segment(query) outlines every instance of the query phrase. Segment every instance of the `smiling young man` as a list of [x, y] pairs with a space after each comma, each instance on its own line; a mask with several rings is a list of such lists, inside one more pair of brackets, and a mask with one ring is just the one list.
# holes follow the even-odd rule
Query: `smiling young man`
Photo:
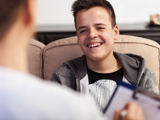
[[79, 58], [66, 62], [53, 73], [52, 80], [56, 81], [73, 89], [82, 93], [87, 94], [93, 97], [102, 111], [105, 107], [113, 92], [117, 84], [118, 80], [122, 80], [131, 84], [135, 84], [155, 93], [159, 93], [158, 88], [154, 72], [148, 69], [145, 64], [146, 64], [145, 59], [141, 56], [136, 55], [132, 54], [124, 54], [118, 53], [113, 51], [114, 41], [118, 39], [119, 35], [119, 29], [116, 23], [114, 10], [109, 2], [105, 0], [78, 0], [73, 3], [72, 8], [77, 34], [78, 43], [81, 49], [85, 55]]

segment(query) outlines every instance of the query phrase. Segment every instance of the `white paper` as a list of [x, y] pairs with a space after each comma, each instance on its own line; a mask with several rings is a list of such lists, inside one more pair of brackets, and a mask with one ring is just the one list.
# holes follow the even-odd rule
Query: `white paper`
[[106, 112], [105, 115], [106, 116], [111, 120], [113, 120], [114, 112], [118, 109], [123, 109], [127, 103], [132, 101], [135, 102], [142, 107], [144, 115], [145, 115], [146, 120], [160, 120], [160, 109], [157, 107], [160, 106], [160, 102], [153, 99], [141, 93], [136, 93], [136, 95], [138, 98], [138, 100], [136, 100], [132, 97], [133, 93], [133, 90], [126, 88], [122, 86], [119, 86]]

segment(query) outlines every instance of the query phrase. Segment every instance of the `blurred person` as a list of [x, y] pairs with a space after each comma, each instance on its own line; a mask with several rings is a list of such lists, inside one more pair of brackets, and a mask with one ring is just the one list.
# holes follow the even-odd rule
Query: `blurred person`
[[119, 35], [119, 29], [116, 23], [116, 18], [114, 10], [112, 6], [108, 1], [104, 0], [77, 0], [73, 3], [72, 7], [78, 42], [79, 45], [84, 54], [83, 56], [67, 62], [64, 62], [59, 68], [55, 70], [52, 76], [52, 81], [55, 81], [63, 85], [65, 85], [73, 89], [82, 93], [82, 94], [86, 94], [92, 97], [96, 101], [97, 105], [100, 109], [100, 111], [103, 111], [111, 96], [119, 80], [122, 80], [130, 84], [134, 84], [154, 93], [159, 93], [158, 86], [155, 75], [155, 73], [146, 67], [146, 62], [145, 58], [139, 55], [131, 54], [124, 54], [113, 51], [114, 41], [118, 39]]
[[52, 83], [40, 80], [40, 79], [29, 74], [28, 75], [27, 60], [27, 44], [34, 35], [35, 27], [36, 4], [36, 0], [0, 0], [0, 120], [96, 120], [100, 120], [105, 118], [97, 113], [96, 108], [91, 105], [91, 100], [87, 97], [81, 96], [75, 92], [72, 91], [55, 83]]
[[28, 74], [27, 61], [27, 43], [30, 41], [34, 34], [35, 28], [36, 4], [36, 0], [0, 0], [0, 120], [91, 120], [96, 119], [100, 120], [104, 118], [98, 115], [96, 109], [89, 103], [91, 102], [87, 97], [81, 96], [67, 88], [63, 88], [55, 83], [51, 83], [43, 81], [33, 76]]

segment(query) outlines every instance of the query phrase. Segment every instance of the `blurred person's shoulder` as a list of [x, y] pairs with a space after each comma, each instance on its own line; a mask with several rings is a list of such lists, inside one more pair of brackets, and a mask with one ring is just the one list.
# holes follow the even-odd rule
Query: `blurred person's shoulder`
[[[103, 119], [98, 114], [97, 110], [90, 103], [90, 99], [85, 96], [82, 96], [68, 88], [63, 86], [63, 87], [59, 85], [56, 83], [42, 80], [29, 74], [24, 73], [6, 68], [0, 67], [0, 105], [4, 105], [0, 108], [0, 116], [3, 118], [8, 119], [14, 119], [9, 117], [13, 117], [17, 119], [41, 119], [39, 118], [48, 119], [67, 119], [65, 120], [75, 119], [79, 120], [81, 119], [85, 120], [96, 119]], [[2, 112], [1, 108], [4, 108], [2, 113], [1, 110]]]

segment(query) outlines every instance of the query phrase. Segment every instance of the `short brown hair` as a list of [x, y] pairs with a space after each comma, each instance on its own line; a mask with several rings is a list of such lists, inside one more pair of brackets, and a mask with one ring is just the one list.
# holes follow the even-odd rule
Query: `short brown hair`
[[76, 16], [79, 11], [83, 9], [89, 9], [93, 7], [100, 6], [105, 8], [108, 12], [109, 13], [112, 26], [113, 28], [116, 24], [116, 18], [114, 10], [112, 6], [108, 1], [104, 0], [77, 0], [73, 3], [71, 11], [73, 12], [74, 19], [75, 25], [76, 28]]
[[0, 40], [3, 37], [10, 28], [17, 18], [17, 17], [19, 13], [20, 8], [24, 6], [27, 6], [27, 0], [0, 0]]

